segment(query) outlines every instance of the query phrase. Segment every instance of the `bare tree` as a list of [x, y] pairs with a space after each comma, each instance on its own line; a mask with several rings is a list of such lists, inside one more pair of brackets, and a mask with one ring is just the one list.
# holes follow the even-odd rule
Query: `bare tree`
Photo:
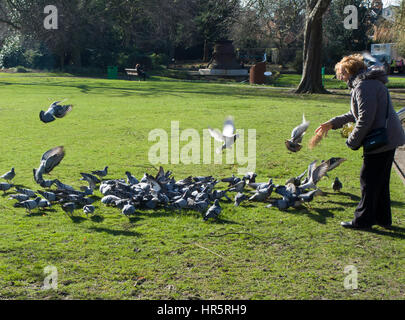
[[295, 92], [298, 93], [328, 93], [324, 88], [322, 84], [321, 66], [322, 36], [322, 18], [330, 4], [331, 0], [306, 0], [306, 6], [305, 29], [304, 38], [303, 61], [303, 72], [301, 81]]

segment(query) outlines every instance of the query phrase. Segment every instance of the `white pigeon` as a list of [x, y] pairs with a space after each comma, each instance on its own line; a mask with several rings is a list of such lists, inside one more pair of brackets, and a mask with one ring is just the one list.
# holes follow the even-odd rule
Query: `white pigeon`
[[224, 149], [231, 148], [234, 143], [239, 136], [240, 135], [235, 133], [235, 127], [234, 123], [233, 118], [229, 116], [225, 121], [223, 126], [223, 130], [222, 133], [217, 129], [212, 129], [210, 126], [208, 129], [211, 136], [216, 140], [223, 143], [222, 147], [218, 148], [216, 151], [217, 154], [221, 153]]

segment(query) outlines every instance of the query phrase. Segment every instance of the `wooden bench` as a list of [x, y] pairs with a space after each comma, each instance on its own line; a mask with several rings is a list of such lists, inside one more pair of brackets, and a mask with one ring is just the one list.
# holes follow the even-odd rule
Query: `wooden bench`
[[125, 70], [127, 75], [130, 80], [131, 76], [139, 76], [139, 75], [136, 69], [134, 69], [126, 68]]

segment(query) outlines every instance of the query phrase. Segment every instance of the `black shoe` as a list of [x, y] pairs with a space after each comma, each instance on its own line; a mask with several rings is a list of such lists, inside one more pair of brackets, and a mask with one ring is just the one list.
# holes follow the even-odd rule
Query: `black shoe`
[[372, 228], [370, 227], [362, 227], [356, 226], [351, 222], [353, 221], [348, 221], [350, 222], [341, 222], [341, 226], [347, 228], [356, 229], [360, 229], [367, 230]]

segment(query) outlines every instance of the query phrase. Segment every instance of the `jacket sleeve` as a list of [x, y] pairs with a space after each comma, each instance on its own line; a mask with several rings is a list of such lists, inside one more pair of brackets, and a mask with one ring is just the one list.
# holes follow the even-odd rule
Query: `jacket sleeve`
[[373, 87], [361, 84], [355, 91], [355, 99], [357, 103], [358, 112], [358, 116], [355, 127], [349, 136], [346, 142], [347, 146], [354, 150], [359, 149], [362, 145], [363, 140], [369, 132], [374, 122], [375, 117], [377, 108], [377, 102], [376, 93]]
[[355, 119], [352, 113], [349, 111], [348, 113], [335, 117], [330, 120], [332, 124], [332, 129], [335, 130], [343, 127], [344, 124], [351, 122], [355, 122]]

